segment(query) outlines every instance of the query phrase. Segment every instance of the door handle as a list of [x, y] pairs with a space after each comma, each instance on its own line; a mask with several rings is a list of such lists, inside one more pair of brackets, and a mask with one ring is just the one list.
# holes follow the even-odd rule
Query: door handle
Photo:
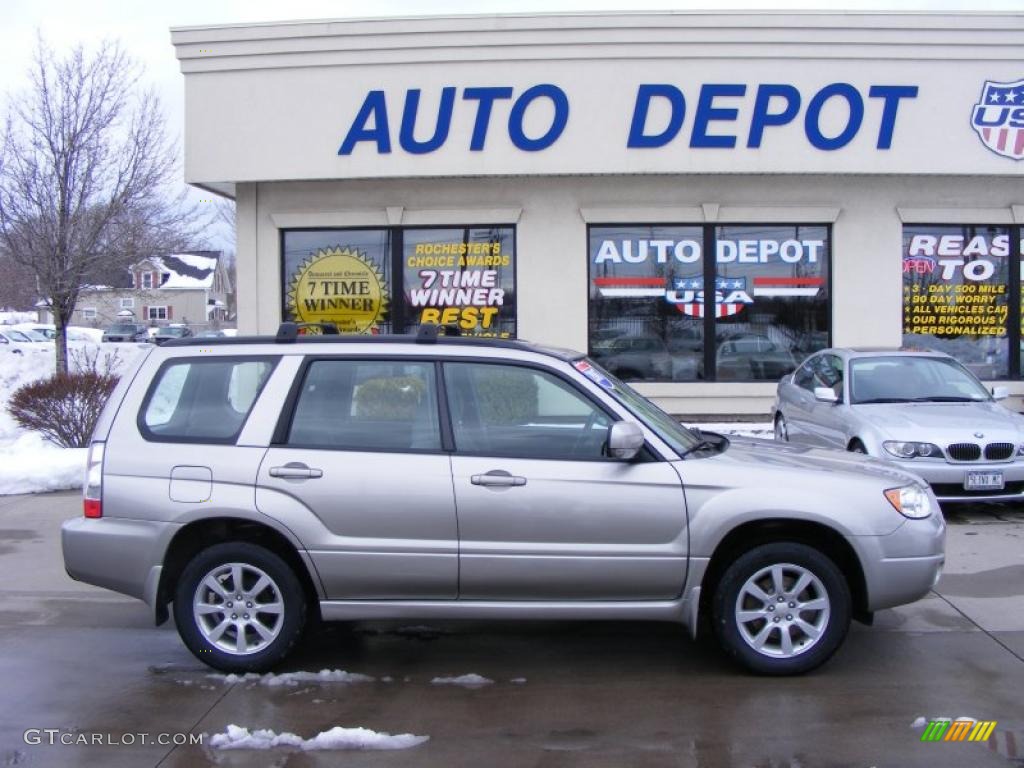
[[484, 486], [504, 487], [525, 486], [528, 480], [524, 477], [511, 475], [509, 472], [502, 470], [492, 470], [484, 474], [471, 475], [471, 483], [475, 485]]
[[270, 468], [269, 473], [271, 477], [287, 479], [310, 479], [322, 477], [323, 473], [321, 469], [311, 468], [304, 464], [292, 462], [283, 466]]

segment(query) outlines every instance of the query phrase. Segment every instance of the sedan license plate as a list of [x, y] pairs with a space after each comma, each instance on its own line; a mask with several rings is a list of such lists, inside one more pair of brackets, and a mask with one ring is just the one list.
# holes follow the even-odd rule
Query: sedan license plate
[[993, 489], [1000, 490], [1005, 487], [1003, 473], [1000, 471], [968, 471], [965, 478], [964, 485], [965, 490], [988, 490]]

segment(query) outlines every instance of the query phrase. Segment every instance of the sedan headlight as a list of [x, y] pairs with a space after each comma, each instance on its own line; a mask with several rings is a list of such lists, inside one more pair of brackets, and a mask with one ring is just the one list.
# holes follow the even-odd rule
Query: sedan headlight
[[917, 484], [885, 490], [884, 493], [885, 497], [895, 509], [906, 517], [913, 519], [922, 519], [928, 517], [932, 512], [932, 506], [927, 492]]
[[885, 441], [882, 446], [886, 452], [895, 457], [905, 459], [909, 459], [917, 457], [936, 458], [941, 458], [943, 454], [940, 448], [936, 445], [931, 443], [899, 441]]

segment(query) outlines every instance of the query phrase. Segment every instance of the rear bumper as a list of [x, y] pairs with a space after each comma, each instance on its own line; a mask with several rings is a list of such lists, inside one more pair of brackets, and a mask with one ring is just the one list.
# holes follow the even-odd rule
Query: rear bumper
[[61, 537], [65, 570], [72, 579], [108, 589], [143, 600], [151, 604], [155, 597], [155, 589], [163, 559], [169, 542], [180, 526], [170, 523], [142, 520], [111, 518], [88, 519], [83, 517], [66, 521], [62, 527]]

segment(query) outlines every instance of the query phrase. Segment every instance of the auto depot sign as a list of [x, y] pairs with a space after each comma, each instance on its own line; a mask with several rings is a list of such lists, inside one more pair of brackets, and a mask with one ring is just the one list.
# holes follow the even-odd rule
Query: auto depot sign
[[[908, 84], [872, 84], [863, 89], [846, 82], [834, 82], [804, 93], [795, 85], [783, 83], [704, 83], [689, 98], [681, 87], [668, 83], [642, 83], [636, 89], [625, 141], [626, 149], [651, 149], [674, 145], [696, 150], [734, 149], [737, 145], [759, 149], [768, 131], [801, 132], [808, 147], [825, 152], [846, 148], [864, 130], [877, 150], [890, 150], [902, 102], [918, 98], [919, 86]], [[463, 149], [473, 152], [484, 152], [490, 132], [503, 130], [509, 142], [523, 152], [539, 152], [555, 146], [564, 135], [571, 113], [570, 97], [564, 89], [550, 82], [528, 86], [519, 93], [511, 86], [443, 86], [432, 107], [423, 107], [423, 89], [412, 87], [390, 102], [401, 101], [400, 119], [394, 125], [389, 118], [389, 94], [383, 90], [369, 90], [337, 151], [339, 155], [351, 155], [363, 143], [378, 154], [389, 154], [396, 148], [410, 154], [426, 154], [442, 148], [449, 141], [455, 109], [470, 112], [473, 128]], [[526, 113], [538, 101], [545, 114], [532, 134], [526, 129]], [[495, 104], [509, 104], [507, 120], [495, 119]], [[875, 99], [881, 107], [866, 120], [866, 104]], [[623, 120], [624, 114], [607, 114], [607, 121]], [[426, 135], [417, 138], [417, 129], [426, 125]], [[751, 93], [753, 101], [741, 101]]]

